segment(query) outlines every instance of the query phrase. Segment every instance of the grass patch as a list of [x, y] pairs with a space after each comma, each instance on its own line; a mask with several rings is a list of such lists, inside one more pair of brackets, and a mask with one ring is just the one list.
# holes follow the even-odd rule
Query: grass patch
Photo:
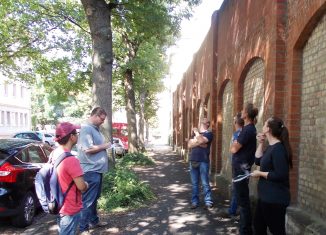
[[107, 174], [104, 175], [103, 180], [102, 196], [100, 198], [98, 202], [99, 209], [109, 212], [114, 211], [124, 210], [132, 208], [137, 208], [142, 206], [148, 204], [148, 201], [154, 200], [155, 196], [151, 190], [150, 186], [140, 181], [137, 175], [132, 171], [131, 167], [138, 165], [145, 166], [154, 164], [153, 160], [152, 160], [143, 154], [138, 153], [136, 154], [126, 154], [123, 158], [116, 162], [116, 167]]

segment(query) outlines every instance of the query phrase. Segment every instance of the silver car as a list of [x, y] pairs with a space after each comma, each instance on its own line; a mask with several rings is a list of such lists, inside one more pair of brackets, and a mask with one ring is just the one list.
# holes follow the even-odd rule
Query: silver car
[[121, 139], [114, 137], [113, 138], [113, 147], [115, 155], [119, 156], [123, 156], [125, 154], [125, 150], [123, 146], [123, 144], [121, 140]]

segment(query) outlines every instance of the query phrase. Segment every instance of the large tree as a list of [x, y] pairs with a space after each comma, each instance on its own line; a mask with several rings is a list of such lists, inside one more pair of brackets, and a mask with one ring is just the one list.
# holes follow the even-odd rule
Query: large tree
[[[128, 128], [129, 148], [131, 152], [138, 151], [137, 125], [136, 118], [135, 83], [135, 70], [139, 67], [139, 63], [144, 57], [138, 56], [140, 49], [148, 44], [155, 48], [156, 46], [160, 50], [167, 47], [173, 43], [179, 32], [181, 20], [185, 17], [189, 17], [192, 6], [201, 2], [196, 0], [160, 0], [162, 1], [150, 0], [145, 3], [141, 0], [135, 0], [133, 1], [120, 1], [125, 4], [120, 4], [117, 8], [117, 15], [114, 16], [112, 21], [115, 29], [114, 34], [115, 44], [117, 47], [115, 59], [122, 75], [125, 94]], [[144, 92], [142, 97], [144, 98]]]
[[[118, 0], [114, 1], [104, 0], [81, 0], [82, 6], [78, 1], [28, 0], [2, 0], [0, 4], [0, 31], [1, 35], [0, 44], [0, 68], [2, 73], [11, 78], [18, 78], [33, 83], [37, 79], [41, 79], [45, 87], [55, 101], [60, 102], [66, 102], [79, 91], [83, 91], [88, 84], [92, 85], [93, 101], [94, 105], [101, 106], [110, 114], [112, 109], [112, 70], [113, 58], [115, 58], [115, 68], [120, 74], [125, 95], [131, 152], [138, 150], [137, 138], [135, 91], [145, 100], [149, 97], [147, 83], [142, 83], [141, 90], [136, 91], [139, 80], [147, 76], [140, 76], [141, 66], [145, 60], [138, 54], [148, 45], [160, 52], [173, 43], [173, 39], [177, 36], [182, 18], [190, 16], [190, 10], [193, 5], [198, 4], [200, 0], [149, 0], [145, 3], [141, 0]], [[106, 136], [111, 137], [111, 115], [109, 115], [104, 127]], [[112, 52], [112, 39], [114, 44], [115, 57]], [[111, 16], [114, 32], [112, 38], [111, 21]], [[89, 57], [92, 50], [91, 63]]]

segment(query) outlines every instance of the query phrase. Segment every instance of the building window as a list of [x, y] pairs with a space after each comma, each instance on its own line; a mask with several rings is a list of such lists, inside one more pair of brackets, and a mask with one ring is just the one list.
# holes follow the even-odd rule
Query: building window
[[7, 96], [8, 96], [8, 83], [6, 80], [4, 83], [4, 95]]
[[24, 98], [24, 88], [25, 87], [21, 86], [21, 98]]
[[3, 125], [4, 125], [4, 111], [1, 111], [0, 114], [0, 124]]
[[24, 124], [24, 123], [23, 120], [24, 122], [23, 117], [23, 113], [20, 113], [20, 126], [23, 126]]
[[10, 126], [11, 124], [11, 117], [9, 116], [11, 116], [9, 111], [7, 111], [7, 125]]
[[13, 84], [13, 97], [16, 97], [16, 84]]
[[18, 112], [16, 112], [15, 115], [15, 125], [18, 126]]
[[24, 120], [25, 128], [28, 124], [27, 121], [27, 114], [24, 114]]

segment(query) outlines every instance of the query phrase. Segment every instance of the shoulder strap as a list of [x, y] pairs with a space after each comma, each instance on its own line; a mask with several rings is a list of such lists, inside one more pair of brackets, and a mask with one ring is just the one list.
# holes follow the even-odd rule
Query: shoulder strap
[[74, 182], [73, 180], [72, 180], [68, 187], [68, 190], [67, 188], [66, 192], [63, 193], [63, 200], [65, 200], [65, 198], [72, 186], [73, 186]]
[[60, 163], [67, 157], [69, 157], [74, 156], [69, 152], [64, 152], [55, 160], [54, 165], [54, 167], [57, 168]]
[[[57, 168], [60, 163], [66, 158], [69, 157], [73, 157], [73, 155], [69, 152], [63, 152], [56, 160], [54, 164], [54, 167]], [[68, 190], [67, 188], [66, 192], [63, 193], [63, 204], [65, 200], [65, 198], [66, 196], [73, 185], [74, 183], [74, 181], [72, 180], [68, 187]]]

